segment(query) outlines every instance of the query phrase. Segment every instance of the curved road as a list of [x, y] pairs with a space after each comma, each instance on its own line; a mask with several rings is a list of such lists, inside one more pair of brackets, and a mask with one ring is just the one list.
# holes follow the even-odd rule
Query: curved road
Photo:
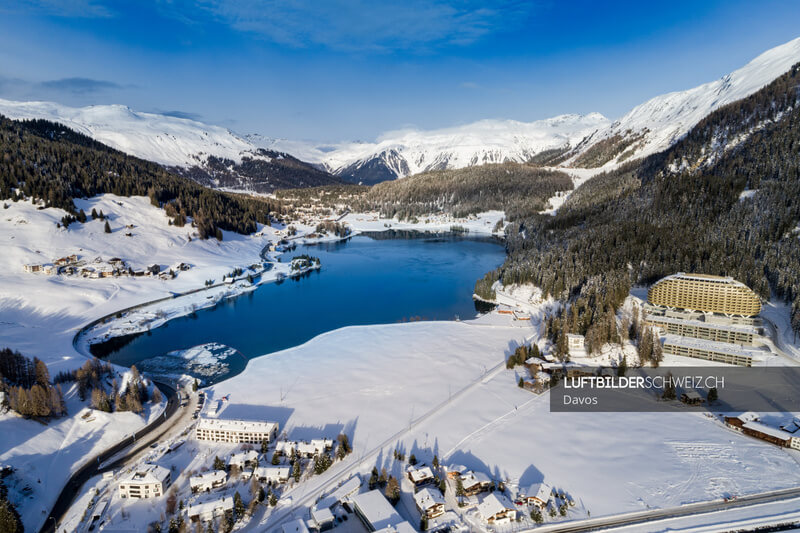
[[[117, 468], [124, 464], [126, 460], [157, 440], [169, 427], [155, 435], [151, 434], [161, 426], [177, 412], [180, 406], [176, 389], [169, 384], [153, 381], [168, 399], [163, 415], [159, 415], [157, 419], [124, 440], [93, 457], [75, 472], [71, 476], [62, 489], [50, 513], [39, 533], [54, 533], [54, 523], [60, 523], [74, 500], [79, 495], [82, 485], [93, 477], [103, 472]], [[102, 464], [133, 444], [139, 444], [110, 464]]]

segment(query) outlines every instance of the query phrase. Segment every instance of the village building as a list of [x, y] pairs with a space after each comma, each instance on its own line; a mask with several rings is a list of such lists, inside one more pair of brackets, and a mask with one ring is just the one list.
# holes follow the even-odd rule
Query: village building
[[243, 443], [259, 444], [264, 441], [270, 442], [276, 438], [278, 431], [278, 424], [273, 422], [229, 419], [200, 418], [195, 431], [195, 439], [216, 442]]
[[276, 452], [286, 456], [291, 456], [293, 451], [297, 456], [305, 458], [312, 458], [323, 453], [331, 450], [333, 446], [333, 441], [329, 439], [313, 439], [310, 441], [280, 441], [276, 443]]
[[699, 405], [705, 402], [704, 398], [696, 391], [692, 390], [681, 393], [680, 401], [688, 405]]
[[746, 435], [780, 446], [800, 450], [800, 436], [779, 428], [776, 428], [760, 422], [757, 413], [748, 412], [734, 417], [725, 417], [725, 424], [729, 427]]
[[219, 499], [187, 506], [187, 517], [193, 521], [212, 521], [222, 517], [227, 513], [232, 512], [234, 507], [233, 497], [225, 496]]
[[750, 325], [724, 324], [716, 324], [708, 321], [692, 320], [649, 314], [645, 320], [645, 325], [655, 327], [663, 334], [668, 334], [726, 343], [752, 346], [759, 337], [759, 329]]
[[378, 531], [390, 526], [396, 526], [404, 521], [394, 508], [383, 495], [380, 490], [373, 490], [368, 492], [355, 495], [351, 499], [353, 510], [368, 530], [372, 532]]
[[485, 474], [481, 472], [476, 472], [468, 471], [467, 473], [461, 476], [462, 485], [466, 496], [472, 496], [489, 490], [492, 484], [491, 479]]
[[542, 482], [531, 485], [526, 491], [524, 497], [525, 500], [528, 505], [534, 505], [541, 509], [545, 508], [551, 497], [551, 487], [543, 482]]
[[414, 483], [415, 487], [419, 487], [428, 483], [434, 481], [434, 475], [430, 467], [426, 466], [422, 466], [422, 467], [410, 469], [407, 474], [410, 481]]
[[255, 468], [254, 475], [261, 483], [285, 483], [289, 480], [290, 474], [290, 467], [286, 466], [264, 466]]
[[413, 496], [418, 510], [429, 519], [437, 517], [445, 513], [445, 501], [438, 489], [425, 488]]
[[228, 468], [237, 467], [242, 470], [249, 466], [256, 467], [258, 464], [259, 453], [254, 450], [248, 450], [241, 452], [232, 454], [228, 461]]
[[208, 472], [190, 477], [190, 487], [193, 492], [205, 492], [225, 486], [227, 479], [227, 473], [222, 470], [214, 470]]
[[488, 524], [509, 522], [516, 519], [516, 510], [511, 502], [501, 493], [495, 491], [486, 496], [482, 502], [478, 506], [478, 513]]
[[759, 352], [733, 344], [710, 341], [674, 335], [666, 335], [663, 342], [663, 353], [668, 354], [736, 365], [746, 367], [751, 367], [755, 357]]
[[119, 484], [119, 494], [121, 498], [154, 498], [163, 496], [166, 489], [170, 486], [171, 480], [170, 470], [160, 466], [149, 464], [140, 469], [136, 469], [122, 478]]
[[585, 351], [585, 339], [583, 335], [569, 333], [566, 334], [567, 340], [567, 347], [570, 352], [577, 351]]
[[335, 523], [335, 519], [333, 514], [329, 508], [322, 508], [312, 507], [310, 513], [312, 521], [316, 529], [320, 531], [325, 531], [334, 527]]
[[465, 466], [461, 465], [454, 464], [447, 467], [446, 470], [446, 474], [449, 479], [455, 479], [459, 478], [468, 471]]

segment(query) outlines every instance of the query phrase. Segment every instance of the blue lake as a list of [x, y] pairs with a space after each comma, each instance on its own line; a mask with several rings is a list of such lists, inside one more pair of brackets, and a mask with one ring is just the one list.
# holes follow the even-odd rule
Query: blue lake
[[298, 345], [324, 332], [345, 326], [388, 323], [415, 319], [434, 320], [470, 319], [480, 312], [472, 296], [475, 281], [503, 262], [505, 254], [502, 244], [496, 239], [480, 239], [448, 235], [375, 233], [371, 235], [358, 235], [343, 242], [299, 247], [283, 255], [283, 261], [304, 253], [321, 258], [322, 268], [302, 277], [264, 285], [250, 293], [224, 301], [215, 307], [198, 311], [194, 315], [175, 319], [147, 333], [119, 338], [93, 347], [92, 351], [115, 363], [128, 366], [135, 364], [146, 367], [149, 358], [207, 343], [225, 344], [239, 352], [238, 358], [228, 358], [229, 370], [206, 381], [218, 381], [240, 372], [248, 359]]

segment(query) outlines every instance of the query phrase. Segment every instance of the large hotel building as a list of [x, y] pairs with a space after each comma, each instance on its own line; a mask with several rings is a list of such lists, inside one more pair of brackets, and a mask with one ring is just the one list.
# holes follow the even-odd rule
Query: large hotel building
[[694, 274], [678, 273], [659, 280], [648, 290], [648, 301], [654, 305], [687, 310], [751, 317], [758, 315], [761, 309], [760, 298], [744, 284], [729, 277], [723, 277], [704, 274]]
[[760, 298], [748, 287], [732, 278], [701, 274], [678, 273], [659, 280], [649, 290], [645, 324], [657, 328], [666, 335], [663, 346], [664, 353], [749, 367], [753, 365], [753, 358], [759, 354], [758, 350], [747, 348], [760, 344], [760, 321], [757, 317], [761, 308]]

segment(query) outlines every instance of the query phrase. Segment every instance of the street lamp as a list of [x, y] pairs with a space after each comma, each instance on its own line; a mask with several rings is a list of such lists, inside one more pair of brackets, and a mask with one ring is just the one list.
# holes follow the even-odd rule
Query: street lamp
[[54, 516], [52, 516], [48, 517], [52, 520], [53, 520], [54, 526], [54, 532], [57, 533], [57, 522]]

